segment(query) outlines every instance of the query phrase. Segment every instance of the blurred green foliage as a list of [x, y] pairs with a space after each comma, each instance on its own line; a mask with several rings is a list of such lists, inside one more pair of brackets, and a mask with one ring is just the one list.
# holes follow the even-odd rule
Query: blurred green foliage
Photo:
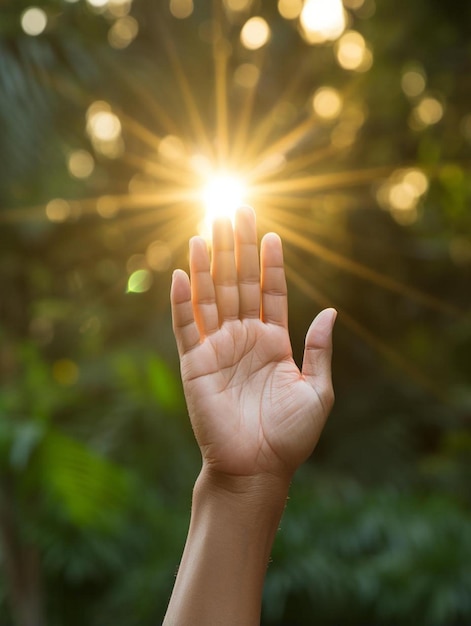
[[[154, 240], [171, 242], [174, 233], [164, 220], [129, 205], [116, 215], [100, 215], [86, 199], [125, 193], [136, 170], [129, 156], [139, 151], [152, 162], [152, 145], [145, 151], [137, 136], [163, 136], [168, 116], [182, 136], [193, 133], [175, 60], [165, 49], [176, 49], [209, 134], [215, 129], [211, 48], [206, 32], [213, 8], [210, 2], [197, 3], [190, 18], [178, 20], [169, 13], [168, 1], [135, 0], [130, 10], [140, 29], [129, 47], [112, 48], [107, 37], [118, 17], [92, 9], [85, 1], [45, 0], [37, 4], [47, 13], [47, 29], [37, 37], [24, 34], [20, 19], [29, 1], [3, 0], [0, 21], [0, 561], [0, 625], [156, 624], [163, 617], [186, 534], [192, 484], [200, 466], [181, 390], [167, 302], [171, 267], [185, 264], [185, 224], [176, 221], [181, 235], [166, 266], [150, 273], [152, 284], [129, 290], [135, 259]], [[253, 109], [254, 126], [262, 123], [274, 102], [281, 101], [294, 75], [298, 83], [284, 117], [305, 111], [314, 90], [327, 82], [341, 90], [346, 101], [360, 102], [367, 118], [352, 147], [303, 170], [302, 174], [340, 172], [362, 167], [415, 165], [427, 171], [431, 187], [419, 206], [419, 220], [403, 225], [377, 206], [379, 178], [358, 187], [312, 191], [313, 203], [298, 231], [354, 262], [431, 295], [444, 305], [435, 308], [406, 292], [383, 289], [350, 269], [288, 242], [285, 256], [291, 267], [321, 294], [317, 296], [291, 281], [290, 321], [296, 358], [300, 357], [305, 330], [320, 304], [327, 300], [340, 308], [334, 367], [337, 403], [314, 458], [296, 478], [268, 572], [263, 619], [266, 626], [326, 624], [457, 626], [471, 622], [471, 369], [470, 268], [471, 264], [470, 87], [469, 4], [462, 2], [365, 1], [364, 8], [350, 11], [351, 27], [360, 31], [372, 47], [375, 62], [367, 73], [346, 72], [335, 63], [332, 45], [308, 46], [294, 24], [280, 18], [275, 3], [255, 3], [227, 26], [226, 36], [239, 63], [253, 58], [237, 44], [241, 26], [250, 14], [264, 15], [273, 31]], [[109, 101], [121, 117], [138, 123], [138, 134], [126, 133], [124, 155], [112, 159], [96, 150], [85, 130], [87, 108], [97, 100]], [[418, 64], [427, 76], [427, 90], [446, 104], [441, 122], [419, 129], [410, 124], [413, 101], [401, 91], [401, 75]], [[94, 156], [94, 170], [88, 178], [71, 177], [66, 163], [70, 153], [81, 149]], [[68, 198], [68, 218], [59, 224], [46, 218], [46, 204], [53, 198]], [[233, 88], [228, 111], [235, 113], [242, 104], [240, 93]], [[299, 148], [301, 157], [318, 144], [311, 138]], [[326, 139], [331, 127], [320, 126], [319, 136]]]

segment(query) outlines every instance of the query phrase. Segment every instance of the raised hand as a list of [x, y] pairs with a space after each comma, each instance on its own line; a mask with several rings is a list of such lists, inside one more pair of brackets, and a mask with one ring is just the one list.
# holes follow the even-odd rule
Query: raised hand
[[207, 469], [222, 475], [235, 476], [271, 475], [289, 479], [299, 465], [310, 455], [316, 444], [333, 403], [331, 376], [331, 338], [336, 312], [332, 309], [323, 310], [311, 324], [306, 337], [303, 365], [300, 372], [293, 359], [287, 321], [287, 293], [281, 239], [271, 232], [262, 238], [259, 262], [255, 215], [251, 208], [243, 207], [237, 211], [234, 232], [230, 220], [220, 220], [214, 224], [211, 261], [205, 241], [197, 236], [190, 241], [190, 278], [181, 270], [175, 270], [171, 293], [173, 325], [179, 351], [183, 384], [191, 421]]

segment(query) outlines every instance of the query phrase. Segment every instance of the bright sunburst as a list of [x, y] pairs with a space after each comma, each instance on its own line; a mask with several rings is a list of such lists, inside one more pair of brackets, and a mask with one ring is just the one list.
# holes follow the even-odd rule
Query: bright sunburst
[[219, 172], [211, 176], [202, 190], [202, 200], [205, 210], [205, 214], [204, 219], [200, 227], [200, 232], [203, 236], [207, 237], [210, 233], [211, 226], [214, 220], [221, 217], [231, 218], [232, 222], [237, 208], [246, 202], [247, 194], [246, 186], [242, 178], [234, 174], [227, 172]]

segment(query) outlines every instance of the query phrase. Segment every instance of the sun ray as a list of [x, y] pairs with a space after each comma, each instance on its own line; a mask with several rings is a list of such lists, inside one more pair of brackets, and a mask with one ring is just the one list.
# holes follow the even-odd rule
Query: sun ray
[[311, 152], [299, 156], [293, 159], [288, 160], [283, 170], [283, 177], [287, 177], [293, 173], [299, 172], [306, 168], [311, 167], [315, 164], [321, 161], [326, 161], [342, 152], [346, 148], [340, 148], [330, 143], [329, 144], [321, 147]]
[[358, 262], [354, 261], [299, 233], [279, 223], [276, 224], [279, 234], [288, 242], [301, 249], [313, 254], [324, 261], [349, 273], [386, 290], [409, 298], [430, 309], [456, 317], [461, 317], [465, 314], [456, 307], [437, 298], [382, 274]]
[[174, 220], [181, 221], [183, 215], [188, 215], [191, 220], [193, 213], [188, 213], [188, 205], [187, 201], [176, 201], [167, 204], [157, 210], [154, 209], [154, 205], [150, 205], [146, 211], [142, 211], [142, 207], [138, 207], [130, 205], [126, 208], [122, 208], [119, 214], [120, 227], [140, 227], [154, 224], [156, 227], [168, 221]]
[[167, 165], [154, 160], [147, 159], [136, 154], [126, 153], [123, 158], [123, 162], [136, 167], [139, 173], [147, 174], [153, 176], [155, 181], [174, 183], [176, 187], [183, 187], [195, 189], [198, 179], [192, 170], [187, 160], [183, 159], [175, 164]]
[[282, 193], [295, 193], [319, 190], [327, 190], [333, 188], [342, 188], [363, 185], [385, 176], [390, 175], [394, 168], [390, 166], [382, 166], [373, 168], [317, 174], [284, 180], [274, 181], [262, 184], [252, 184], [254, 194], [258, 196]]
[[213, 148], [210, 141], [201, 116], [194, 96], [194, 92], [189, 82], [180, 60], [178, 53], [173, 40], [165, 28], [161, 27], [160, 32], [167, 52], [171, 67], [176, 78], [195, 137], [196, 142], [205, 149], [208, 155], [213, 155]]
[[218, 166], [222, 167], [227, 158], [228, 148], [228, 117], [227, 94], [227, 69], [229, 52], [227, 48], [228, 44], [225, 39], [223, 30], [222, 7], [219, 0], [213, 0], [213, 57], [215, 82], [214, 86], [216, 119], [217, 129], [217, 138], [216, 149]]
[[188, 212], [188, 205], [185, 203], [172, 205], [166, 213], [165, 217], [161, 216], [161, 220], [152, 219], [152, 215], [146, 223], [139, 224], [139, 226], [148, 226], [146, 233], [136, 240], [136, 249], [139, 250], [157, 238], [157, 231], [155, 230], [158, 226], [158, 239], [165, 241], [172, 251], [178, 250], [188, 243], [188, 233], [193, 232], [198, 219], [196, 215]]
[[[284, 154], [292, 149], [303, 139], [309, 134], [316, 125], [316, 119], [311, 115], [310, 117], [302, 121], [292, 129], [276, 140], [265, 150], [256, 155], [256, 160], [261, 162], [277, 154]], [[255, 160], [255, 154], [246, 153], [243, 158], [248, 161]]]
[[247, 145], [242, 158], [245, 161], [251, 161], [258, 157], [260, 152], [267, 141], [275, 126], [275, 112], [279, 103], [286, 101], [295, 94], [306, 73], [311, 71], [311, 60], [308, 56], [302, 65], [293, 75], [291, 80], [280, 95], [273, 104], [270, 110], [268, 110], [262, 122], [253, 131], [252, 139]]
[[272, 205], [269, 209], [270, 220], [273, 222], [272, 226], [276, 224], [283, 225], [288, 228], [295, 228], [301, 232], [325, 236], [336, 241], [350, 241], [346, 233], [333, 230], [331, 224], [321, 224], [317, 222], [314, 222], [312, 217], [308, 218], [304, 217], [298, 215], [294, 216], [287, 211]]
[[[193, 188], [186, 190], [179, 189], [174, 187], [171, 191], [167, 189], [150, 193], [137, 193], [109, 194], [105, 193], [85, 198], [61, 199], [70, 204], [72, 208], [77, 208], [77, 215], [83, 215], [96, 213], [97, 205], [101, 199], [105, 198], [108, 203], [116, 207], [116, 211], [131, 210], [143, 210], [147, 209], [153, 211], [158, 208], [161, 213], [161, 207], [167, 207], [172, 204], [183, 203], [187, 206], [198, 201], [198, 194]], [[0, 222], [16, 223], [34, 220], [46, 220], [46, 203], [23, 209], [5, 209], [0, 214]]]
[[257, 93], [260, 78], [266, 55], [265, 48], [261, 48], [256, 55], [257, 59], [257, 63], [252, 62], [260, 74], [258, 78], [251, 86], [245, 88], [246, 92], [235, 127], [231, 150], [231, 158], [234, 163], [238, 163], [243, 161], [243, 155], [246, 149], [249, 131], [251, 126], [253, 110], [255, 102], [255, 97]]

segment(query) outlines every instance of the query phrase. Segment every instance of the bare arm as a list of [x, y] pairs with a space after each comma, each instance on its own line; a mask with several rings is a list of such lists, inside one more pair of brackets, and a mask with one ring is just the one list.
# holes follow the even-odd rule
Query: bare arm
[[212, 261], [203, 239], [195, 238], [190, 241], [190, 278], [179, 269], [174, 274], [171, 295], [173, 322], [181, 363], [182, 379], [191, 421], [203, 458], [202, 470], [195, 485], [189, 533], [164, 626], [255, 626], [260, 620], [262, 589], [271, 548], [283, 511], [291, 479], [296, 469], [314, 449], [333, 403], [330, 369], [332, 329], [336, 312], [329, 308], [318, 315], [307, 333], [302, 371], [298, 369], [293, 359], [287, 324], [287, 294], [281, 242], [276, 234], [263, 237], [259, 259], [254, 211], [246, 207], [238, 210], [234, 232], [229, 221], [216, 222], [213, 233]]

